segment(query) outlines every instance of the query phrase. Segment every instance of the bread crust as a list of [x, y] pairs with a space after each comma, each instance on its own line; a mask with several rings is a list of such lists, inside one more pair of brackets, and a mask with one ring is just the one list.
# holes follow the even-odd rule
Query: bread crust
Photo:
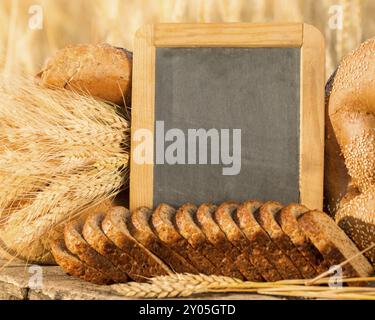
[[[272, 202], [266, 202], [254, 214], [256, 220], [267, 235], [269, 239], [268, 243], [265, 247], [267, 253], [267, 257], [273, 264], [277, 269], [281, 276], [285, 279], [300, 279], [301, 275], [298, 269], [294, 265], [288, 256], [279, 248], [278, 244], [275, 243], [270, 236], [271, 231], [264, 228], [269, 226], [265, 221], [265, 219], [268, 215], [269, 206], [273, 204]], [[263, 241], [267, 238], [263, 236]]]
[[261, 281], [263, 278], [267, 280], [270, 278], [277, 280], [280, 280], [276, 271], [271, 278], [271, 275], [263, 274], [261, 269], [258, 269], [259, 265], [257, 260], [253, 254], [251, 244], [241, 230], [237, 225], [233, 219], [233, 216], [238, 208], [239, 204], [233, 201], [229, 201], [221, 204], [217, 209], [214, 214], [215, 220], [221, 229], [225, 234], [227, 238], [244, 256], [248, 262], [248, 271], [252, 276], [252, 277], [258, 281]]
[[123, 207], [113, 207], [106, 215], [102, 223], [102, 228], [107, 237], [120, 249], [128, 254], [137, 262], [137, 268], [141, 268], [139, 273], [144, 275], [146, 277], [152, 277], [172, 274], [172, 272], [167, 265], [136, 240], [130, 233], [127, 226], [130, 220], [130, 211]]
[[[375, 186], [370, 188], [364, 193], [351, 197], [338, 211], [335, 217], [337, 223], [353, 241], [361, 251], [368, 248], [375, 243], [375, 196]], [[375, 268], [375, 248], [367, 251], [364, 254]]]
[[125, 273], [133, 280], [139, 282], [145, 282], [150, 275], [149, 273], [144, 271], [141, 265], [139, 265], [137, 260], [133, 259], [128, 253], [121, 250], [106, 236], [101, 227], [101, 225], [105, 217], [105, 214], [100, 212], [89, 215], [86, 219], [84, 224], [82, 233], [84, 238], [90, 246], [96, 250], [100, 254], [106, 258]]
[[229, 265], [229, 272], [234, 274], [234, 277], [241, 279], [241, 278], [245, 278], [248, 280], [254, 280], [253, 275], [248, 272], [249, 261], [243, 257], [240, 251], [229, 242], [224, 233], [213, 219], [213, 215], [217, 208], [215, 205], [209, 204], [203, 204], [199, 206], [195, 216], [197, 224], [204, 234], [209, 242], [220, 252], [224, 255], [223, 263]]
[[71, 222], [66, 225], [64, 232], [64, 238], [66, 246], [69, 250], [69, 251], [78, 256], [80, 260], [84, 262], [91, 267], [96, 269], [103, 273], [106, 277], [107, 276], [117, 283], [122, 283], [128, 281], [128, 275], [115, 266], [106, 258], [93, 249], [82, 236], [83, 222], [82, 220], [77, 220]]
[[255, 200], [249, 200], [240, 205], [234, 215], [234, 220], [248, 240], [251, 248], [251, 255], [255, 265], [264, 278], [268, 281], [277, 281], [283, 279], [280, 273], [268, 257], [268, 252], [267, 247], [274, 245], [265, 231], [260, 227], [253, 214], [260, 209], [262, 202]]
[[189, 262], [177, 253], [172, 250], [167, 246], [155, 235], [154, 231], [150, 227], [152, 212], [153, 211], [145, 207], [142, 207], [135, 210], [131, 213], [131, 220], [128, 226], [130, 232], [135, 239], [157, 256], [165, 262], [171, 269], [173, 271], [177, 273], [188, 273], [197, 274], [199, 273], [196, 268], [192, 266]]
[[298, 224], [298, 218], [303, 214], [309, 211], [309, 209], [303, 205], [297, 204], [292, 203], [287, 206], [282, 208], [276, 215], [276, 219], [282, 229], [284, 233], [288, 235], [291, 241], [297, 249], [310, 263], [319, 274], [327, 270], [327, 266], [325, 265], [323, 257], [318, 250], [304, 233], [301, 229]]
[[195, 216], [198, 208], [194, 205], [190, 204], [186, 204], [179, 208], [176, 214], [176, 224], [179, 232], [198, 253], [206, 257], [216, 268], [216, 273], [213, 274], [221, 275], [243, 279], [243, 276], [239, 272], [232, 268], [231, 263], [225, 258], [224, 254], [220, 251], [211, 243], [207, 239], [205, 235], [195, 222]]
[[263, 229], [266, 231], [272, 240], [290, 260], [290, 261], [297, 270], [293, 270], [298, 277], [298, 274], [304, 278], [308, 279], [317, 276], [317, 273], [308, 260], [305, 259], [303, 255], [299, 252], [292, 242], [289, 237], [282, 229], [279, 225], [276, 219], [276, 215], [280, 212], [283, 207], [279, 202], [269, 201], [262, 206], [259, 212], [258, 217], [258, 221]]
[[68, 251], [66, 247], [63, 239], [59, 239], [51, 242], [51, 251], [56, 261], [63, 270], [68, 274], [79, 278], [85, 281], [91, 282], [100, 285], [108, 285], [114, 283], [112, 279], [94, 268], [89, 266], [83, 262], [77, 257]]
[[[310, 211], [300, 216], [298, 220], [299, 225], [303, 231], [309, 238], [315, 246], [321, 253], [326, 261], [332, 265], [337, 265], [358, 254], [359, 250], [349, 238], [328, 215], [318, 211]], [[342, 267], [344, 277], [368, 277], [373, 273], [373, 269], [371, 265], [363, 255], [359, 255]], [[351, 283], [348, 285], [362, 285], [365, 283]]]
[[174, 251], [177, 252], [196, 268], [200, 273], [207, 274], [214, 274], [218, 271], [213, 264], [206, 258], [198, 253], [178, 232], [175, 223], [175, 218], [176, 210], [172, 207], [166, 204], [160, 204], [153, 213], [152, 218], [152, 224], [155, 231], [160, 240]]
[[38, 73], [37, 78], [41, 86], [51, 88], [63, 88], [80, 92], [86, 94], [120, 105], [124, 104], [124, 98], [127, 105], [130, 105], [132, 69], [132, 54], [124, 49], [111, 46], [107, 44], [81, 44], [68, 46], [60, 50], [52, 57], [47, 62], [41, 72]]

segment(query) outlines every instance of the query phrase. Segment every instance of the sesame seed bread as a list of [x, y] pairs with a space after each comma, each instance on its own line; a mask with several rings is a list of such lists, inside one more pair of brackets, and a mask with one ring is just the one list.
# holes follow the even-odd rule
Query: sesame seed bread
[[84, 224], [82, 234], [84, 238], [92, 248], [105, 257], [121, 270], [129, 275], [132, 280], [139, 282], [145, 282], [150, 275], [141, 265], [126, 252], [121, 251], [104, 233], [102, 230], [101, 225], [104, 219], [105, 215], [104, 213], [95, 213], [88, 216]]
[[267, 256], [269, 259], [275, 266], [281, 275], [285, 279], [298, 279], [302, 278], [301, 274], [291, 260], [283, 251], [280, 247], [280, 244], [272, 240], [272, 236], [273, 232], [271, 224], [268, 219], [272, 216], [272, 210], [279, 210], [280, 208], [277, 203], [273, 202], [266, 202], [253, 214], [256, 220], [262, 228], [268, 235], [271, 239], [272, 245], [267, 246]]
[[317, 248], [314, 246], [310, 240], [304, 233], [299, 226], [297, 221], [300, 216], [309, 210], [308, 208], [302, 205], [298, 204], [290, 204], [281, 209], [275, 216], [276, 220], [284, 232], [297, 249], [305, 258], [315, 269], [319, 274], [327, 270], [327, 268], [324, 263], [324, 259]]
[[[335, 217], [337, 223], [346, 233], [361, 251], [368, 248], [375, 243], [375, 186], [370, 188], [365, 192], [351, 199], [346, 205], [339, 209]], [[375, 248], [374, 248], [364, 253], [364, 254], [375, 267]]]
[[[215, 220], [219, 226], [225, 234], [228, 240], [236, 247], [243, 253], [250, 263], [249, 264], [248, 268], [254, 278], [259, 279], [263, 279], [263, 275], [260, 269], [257, 268], [258, 262], [256, 258], [253, 254], [251, 244], [241, 230], [237, 225], [233, 219], [233, 215], [238, 208], [238, 204], [232, 201], [228, 201], [221, 204], [217, 209], [214, 214]], [[273, 279], [279, 280], [277, 273], [274, 273]]]
[[[317, 211], [310, 211], [299, 217], [298, 222], [299, 226], [321, 253], [327, 262], [331, 265], [337, 265], [358, 254], [359, 250], [358, 249], [345, 233], [345, 232], [338, 227], [334, 220], [324, 213]], [[346, 277], [368, 277], [373, 273], [373, 269], [371, 265], [363, 255], [360, 255], [343, 266], [343, 275]]]
[[201, 255], [181, 236], [176, 227], [175, 220], [176, 210], [171, 206], [161, 203], [154, 211], [151, 218], [153, 229], [154, 227], [155, 232], [161, 241], [173, 250], [181, 255], [197, 269], [200, 273], [207, 274], [214, 274], [218, 271], [213, 264], [208, 259]]
[[[375, 37], [366, 41], [343, 58], [336, 72], [331, 78], [327, 85], [331, 89], [326, 93], [327, 125], [327, 135], [326, 144], [335, 144], [332, 150], [326, 148], [327, 154], [325, 175], [326, 179], [325, 197], [330, 214], [335, 217], [336, 221], [347, 233], [360, 249], [365, 249], [374, 243], [374, 222], [375, 207], [374, 203], [375, 191], [375, 91], [374, 73], [375, 61], [374, 57]], [[374, 265], [375, 249], [364, 253]], [[335, 206], [331, 205], [333, 201], [337, 202]]]
[[137, 262], [137, 266], [143, 270], [139, 273], [147, 277], [159, 276], [164, 275], [172, 274], [172, 272], [168, 266], [160, 259], [135, 239], [130, 233], [127, 226], [130, 221], [130, 214], [129, 210], [123, 207], [117, 206], [109, 210], [102, 223], [102, 228], [107, 237], [119, 248], [133, 258]]
[[56, 261], [64, 271], [68, 274], [79, 278], [85, 281], [91, 282], [100, 285], [106, 285], [114, 283], [112, 279], [94, 268], [89, 266], [83, 262], [76, 256], [69, 252], [65, 245], [65, 243], [63, 239], [52, 241], [50, 245], [53, 256]]
[[108, 259], [101, 255], [88, 244], [86, 240], [82, 236], [83, 224], [84, 224], [82, 220], [77, 220], [69, 223], [65, 226], [64, 235], [65, 244], [69, 251], [79, 257], [80, 260], [84, 262], [91, 267], [101, 271], [104, 275], [108, 277], [117, 283], [128, 282], [128, 276], [125, 272], [121, 271], [118, 267], [113, 265]]
[[142, 207], [135, 210], [131, 213], [131, 218], [128, 227], [131, 234], [134, 238], [169, 266], [171, 270], [177, 273], [187, 273], [198, 274], [198, 271], [185, 259], [177, 253], [172, 250], [159, 239], [151, 228], [150, 224], [151, 222], [152, 210], [145, 207]]
[[262, 202], [254, 200], [250, 200], [245, 202], [238, 207], [234, 215], [234, 220], [248, 240], [251, 248], [252, 253], [251, 254], [253, 263], [262, 275], [267, 281], [277, 281], [283, 279], [281, 275], [275, 266], [270, 260], [268, 256], [268, 252], [274, 245], [273, 243], [267, 234], [261, 227], [256, 220], [254, 216], [255, 212], [257, 212], [262, 205]]
[[264, 204], [261, 208], [258, 215], [258, 221], [262, 227], [268, 234], [273, 241], [283, 252], [290, 260], [293, 264], [293, 267], [297, 268], [300, 275], [304, 278], [308, 279], [317, 276], [317, 272], [307, 260], [303, 256], [297, 249], [291, 241], [288, 235], [285, 233], [283, 231], [276, 220], [276, 215], [280, 212], [283, 207], [280, 203], [271, 201]]
[[217, 208], [215, 205], [209, 204], [203, 204], [198, 207], [195, 217], [197, 224], [204, 234], [209, 242], [220, 252], [224, 255], [223, 265], [224, 264], [229, 266], [229, 271], [227, 272], [233, 273], [233, 276], [240, 279], [245, 277], [248, 281], [252, 279], [253, 275], [248, 274], [247, 267], [250, 262], [238, 257], [242, 256], [241, 252], [229, 242], [224, 233], [213, 219], [213, 215]]
[[204, 233], [198, 226], [194, 220], [195, 215], [197, 210], [197, 206], [190, 204], [185, 204], [179, 208], [176, 214], [175, 218], [177, 227], [179, 232], [199, 254], [206, 257], [216, 268], [216, 273], [213, 274], [228, 276], [232, 277], [239, 276], [240, 279], [244, 279], [239, 272], [234, 273], [229, 262], [225, 257], [224, 254], [208, 241]]

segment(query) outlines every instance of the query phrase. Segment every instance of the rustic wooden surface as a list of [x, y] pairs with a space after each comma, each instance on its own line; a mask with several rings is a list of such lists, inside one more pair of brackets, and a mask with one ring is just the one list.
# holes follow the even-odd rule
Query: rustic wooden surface
[[[23, 262], [16, 261], [9, 264], [0, 259], [0, 300], [100, 300], [124, 300], [128, 299], [119, 295], [108, 286], [95, 285], [64, 274], [60, 267], [56, 266], [45, 266], [41, 267], [42, 280], [40, 287], [33, 288], [32, 276], [36, 274], [33, 268], [40, 266], [25, 266]], [[253, 294], [211, 294], [209, 295], [202, 295], [191, 297], [190, 299], [214, 299], [223, 300], [221, 299], [262, 300], [276, 299], [278, 298]]]

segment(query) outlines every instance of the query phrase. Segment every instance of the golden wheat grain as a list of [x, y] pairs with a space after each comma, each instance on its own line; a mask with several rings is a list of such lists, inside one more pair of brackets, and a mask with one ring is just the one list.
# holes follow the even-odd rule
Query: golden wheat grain
[[[186, 297], [197, 294], [208, 293], [256, 293], [268, 295], [285, 296], [292, 296], [316, 298], [339, 299], [370, 299], [375, 297], [375, 288], [361, 287], [345, 287], [339, 288], [326, 286], [331, 281], [327, 277], [316, 282], [322, 286], [307, 286], [304, 284], [306, 280], [286, 280], [274, 282], [258, 282], [244, 281], [232, 278], [221, 276], [214, 276], [186, 274], [176, 274], [174, 275], [157, 277], [149, 279], [149, 283], [140, 283], [132, 282], [125, 284], [118, 284], [112, 285], [112, 289], [119, 294], [127, 297], [138, 298], [167, 298]], [[368, 278], [361, 278], [343, 279], [344, 282], [355, 281], [375, 281], [373, 276]]]
[[23, 79], [12, 81], [1, 77], [0, 82], [0, 124], [0, 177], [5, 178], [0, 180], [0, 237], [9, 246], [24, 257], [32, 244], [38, 243], [53, 229], [68, 219], [79, 214], [88, 208], [98, 205], [105, 200], [114, 196], [126, 181], [128, 164], [129, 125], [116, 107], [96, 100], [90, 97], [63, 90], [42, 89], [31, 80]]

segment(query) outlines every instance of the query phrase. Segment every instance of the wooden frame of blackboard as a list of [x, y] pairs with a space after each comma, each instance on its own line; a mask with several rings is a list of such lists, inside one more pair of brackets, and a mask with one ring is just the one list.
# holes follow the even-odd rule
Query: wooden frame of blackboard
[[[132, 109], [132, 138], [137, 129], [147, 129], [154, 133], [155, 83], [155, 68], [156, 48], [222, 47], [273, 48], [301, 48], [300, 98], [300, 202], [313, 209], [322, 209], [323, 203], [324, 132], [324, 84], [325, 78], [324, 39], [321, 33], [313, 26], [301, 23], [275, 24], [247, 24], [243, 23], [197, 24], [183, 24], [168, 23], [143, 26], [136, 34], [134, 46]], [[131, 144], [130, 195], [130, 210], [142, 206], [153, 207], [153, 193], [154, 179], [153, 164], [139, 164], [133, 160], [133, 151], [138, 142], [132, 139]]]

